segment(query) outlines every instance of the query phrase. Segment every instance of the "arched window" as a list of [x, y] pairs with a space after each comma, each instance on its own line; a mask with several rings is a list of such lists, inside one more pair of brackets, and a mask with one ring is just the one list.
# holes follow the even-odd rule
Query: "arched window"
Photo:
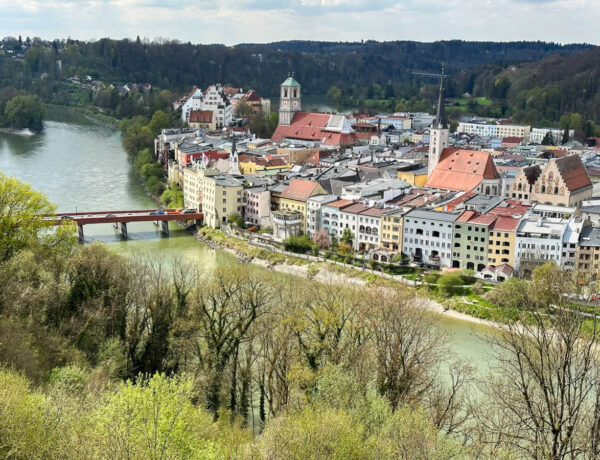
[[554, 194], [557, 195], [558, 195], [559, 191], [559, 189], [556, 185], [554, 188]]
[[485, 194], [488, 195], [490, 194], [490, 188], [488, 185], [485, 190]]
[[547, 186], [543, 185], [541, 187], [541, 193], [546, 193], [546, 187]]
[[521, 191], [522, 189], [522, 183], [519, 183], [518, 186], [518, 190]]

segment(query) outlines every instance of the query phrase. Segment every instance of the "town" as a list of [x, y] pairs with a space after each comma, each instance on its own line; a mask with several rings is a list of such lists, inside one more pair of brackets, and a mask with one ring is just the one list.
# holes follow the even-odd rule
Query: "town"
[[479, 278], [500, 282], [511, 276], [530, 277], [535, 267], [553, 260], [563, 269], [593, 276], [600, 266], [600, 138], [587, 138], [584, 143], [573, 140], [574, 130], [512, 124], [509, 120], [462, 118], [452, 134], [447, 117], [443, 76], [440, 80], [437, 113], [343, 114], [302, 111], [302, 86], [291, 73], [280, 85], [279, 123], [271, 138], [258, 138], [247, 128], [233, 123], [241, 103], [258, 113], [269, 113], [270, 101], [251, 91], [214, 84], [203, 90], [196, 88], [173, 104], [189, 127], [163, 130], [155, 141], [155, 155], [168, 171], [168, 180], [182, 188], [185, 207], [203, 213], [205, 225], [215, 229], [235, 224], [255, 233], [260, 242], [277, 244], [302, 235], [326, 249], [331, 247], [384, 263], [411, 263], [430, 269], [453, 270], [473, 270]]

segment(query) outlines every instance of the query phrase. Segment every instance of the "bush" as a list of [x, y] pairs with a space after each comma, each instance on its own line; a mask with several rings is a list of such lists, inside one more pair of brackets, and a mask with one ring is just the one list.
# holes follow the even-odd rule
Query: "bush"
[[312, 249], [312, 255], [316, 257], [319, 256], [319, 248], [317, 246], [313, 246]]
[[313, 244], [310, 238], [305, 235], [299, 236], [293, 236], [284, 241], [284, 250], [292, 252], [302, 254], [304, 254], [311, 250]]
[[473, 294], [480, 296], [484, 294], [485, 290], [484, 291], [483, 283], [480, 281], [476, 281], [478, 282], [475, 282], [471, 289]]
[[460, 292], [462, 288], [463, 280], [461, 275], [457, 273], [449, 273], [443, 275], [439, 277], [438, 283], [439, 291], [443, 294], [447, 296], [451, 296], [456, 294]]
[[438, 274], [431, 273], [426, 275], [423, 278], [423, 282], [427, 284], [431, 284], [433, 285], [437, 284], [440, 277], [440, 275]]
[[233, 224], [239, 228], [242, 229], [246, 228], [242, 217], [238, 214], [233, 214], [227, 217], [228, 222]]

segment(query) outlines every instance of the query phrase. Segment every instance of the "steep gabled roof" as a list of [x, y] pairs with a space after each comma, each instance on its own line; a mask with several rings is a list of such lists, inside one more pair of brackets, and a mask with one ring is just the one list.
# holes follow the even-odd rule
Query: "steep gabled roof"
[[561, 158], [554, 160], [559, 170], [563, 180], [568, 189], [572, 192], [582, 188], [592, 186], [591, 182], [580, 158], [578, 155], [573, 155]]
[[318, 182], [311, 181], [302, 179], [292, 179], [288, 186], [281, 195], [281, 198], [285, 198], [294, 200], [299, 201], [306, 201], [312, 194], [319, 185]]
[[445, 148], [442, 153], [439, 161], [431, 175], [428, 179], [426, 186], [445, 190], [466, 191], [471, 191], [481, 183], [483, 179], [498, 179], [499, 175], [489, 153], [480, 151]]

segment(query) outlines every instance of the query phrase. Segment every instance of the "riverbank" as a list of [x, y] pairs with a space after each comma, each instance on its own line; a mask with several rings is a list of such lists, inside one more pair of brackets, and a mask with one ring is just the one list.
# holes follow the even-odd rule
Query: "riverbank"
[[[326, 262], [312, 262], [289, 255], [285, 255], [250, 246], [247, 241], [228, 236], [217, 230], [202, 228], [196, 232], [196, 238], [206, 244], [210, 249], [228, 252], [236, 257], [238, 263], [250, 263], [275, 272], [306, 278], [320, 282], [347, 285], [365, 286], [374, 284], [389, 287], [397, 287], [401, 281], [388, 279], [376, 274], [357, 270], [351, 266], [345, 267]], [[402, 283], [403, 287], [413, 294], [418, 307], [438, 315], [448, 318], [496, 329], [503, 328], [502, 324], [473, 316], [451, 309], [434, 299], [425, 296], [410, 283]]]
[[119, 126], [120, 120], [101, 113], [99, 113], [100, 109], [94, 106], [89, 106], [81, 105], [83, 106], [63, 105], [47, 103], [43, 105], [47, 108], [54, 110], [60, 110], [73, 112], [98, 121], [109, 124], [112, 126]]

